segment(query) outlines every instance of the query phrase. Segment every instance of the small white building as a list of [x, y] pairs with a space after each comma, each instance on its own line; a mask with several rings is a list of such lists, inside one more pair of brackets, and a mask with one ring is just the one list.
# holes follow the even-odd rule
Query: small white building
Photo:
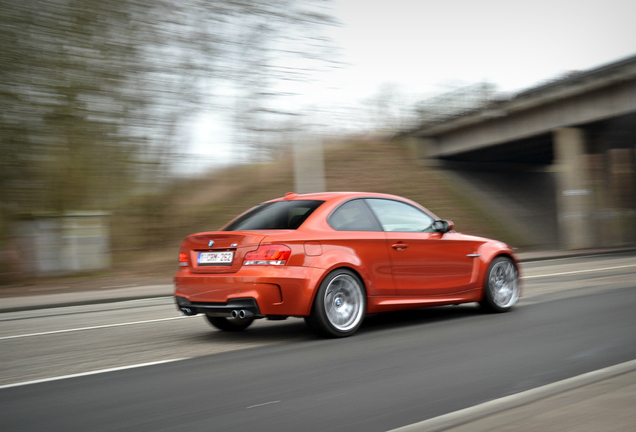
[[25, 215], [17, 224], [15, 232], [16, 245], [20, 256], [19, 260], [25, 275], [37, 276], [67, 274], [71, 273], [106, 269], [110, 268], [109, 214], [104, 212], [68, 212], [55, 214], [35, 214]]

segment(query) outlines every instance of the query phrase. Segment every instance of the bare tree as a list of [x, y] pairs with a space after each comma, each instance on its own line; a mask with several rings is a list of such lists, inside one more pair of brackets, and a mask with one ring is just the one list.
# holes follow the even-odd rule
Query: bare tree
[[186, 151], [188, 134], [185, 127], [197, 111], [223, 111], [235, 119], [236, 130], [240, 130], [240, 151], [249, 152], [258, 148], [256, 142], [271, 124], [279, 124], [296, 113], [283, 109], [284, 83], [307, 80], [313, 71], [330, 61], [326, 54], [332, 45], [321, 35], [321, 29], [334, 23], [325, 0], [29, 0], [3, 0], [0, 10], [0, 154], [0, 231], [5, 221], [20, 211], [81, 209], [95, 207], [108, 208], [118, 203], [130, 190], [145, 190], [163, 179], [172, 161]]

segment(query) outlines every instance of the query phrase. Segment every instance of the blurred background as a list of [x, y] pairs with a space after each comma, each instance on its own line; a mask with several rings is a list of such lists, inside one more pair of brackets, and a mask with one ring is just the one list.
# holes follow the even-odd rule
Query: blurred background
[[353, 190], [393, 193], [416, 200], [441, 217], [454, 220], [459, 231], [501, 239], [523, 250], [622, 246], [636, 243], [636, 178], [634, 168], [636, 141], [636, 31], [631, 21], [636, 7], [628, 2], [612, 0], [606, 2], [538, 1], [522, 6], [503, 1], [469, 2], [325, 0], [181, 0], [0, 1], [0, 285], [24, 284], [38, 277], [127, 274], [172, 275], [181, 238], [192, 232], [215, 230], [247, 208], [290, 191]]

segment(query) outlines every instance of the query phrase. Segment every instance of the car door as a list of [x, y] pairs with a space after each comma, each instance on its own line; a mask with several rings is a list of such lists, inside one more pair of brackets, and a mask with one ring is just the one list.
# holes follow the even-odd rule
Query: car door
[[355, 251], [357, 258], [357, 266], [359, 270], [364, 270], [367, 293], [370, 296], [396, 296], [391, 267], [391, 262], [386, 247], [386, 238], [381, 226], [366, 204], [362, 199], [353, 199], [342, 204], [329, 216], [328, 223], [334, 230], [338, 231], [337, 239], [332, 239], [329, 244]]
[[436, 296], [450, 294], [462, 291], [470, 287], [473, 273], [473, 259], [470, 255], [474, 253], [476, 245], [472, 242], [452, 233], [443, 234], [435, 231], [433, 227], [434, 218], [411, 204], [391, 199], [374, 198], [366, 200], [385, 232], [392, 272], [397, 294], [401, 296]]

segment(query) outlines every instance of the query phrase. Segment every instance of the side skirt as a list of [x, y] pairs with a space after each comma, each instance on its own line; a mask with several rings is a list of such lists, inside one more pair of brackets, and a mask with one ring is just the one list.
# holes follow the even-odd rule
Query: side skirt
[[423, 308], [423, 307], [449, 305], [462, 303], [477, 302], [482, 299], [482, 288], [477, 288], [466, 291], [447, 295], [427, 296], [373, 296], [367, 298], [367, 313], [374, 313]]

